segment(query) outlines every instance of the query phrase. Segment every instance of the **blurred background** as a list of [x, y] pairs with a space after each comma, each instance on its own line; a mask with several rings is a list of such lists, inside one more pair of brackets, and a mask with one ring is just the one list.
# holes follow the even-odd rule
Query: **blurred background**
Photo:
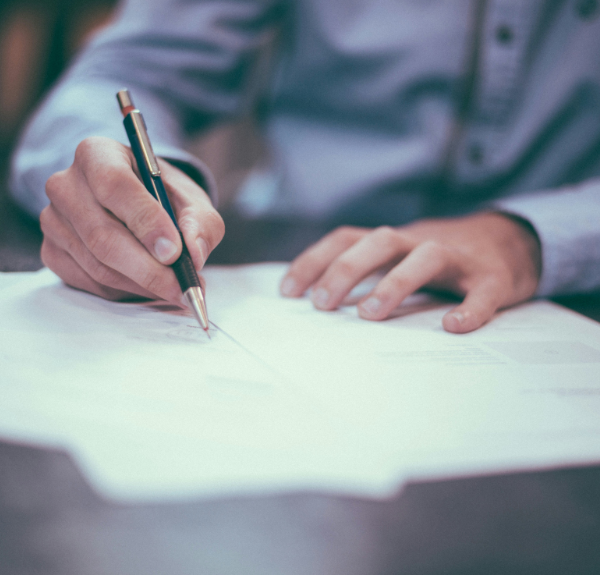
[[54, 82], [68, 63], [77, 53], [93, 33], [109, 22], [116, 0], [1, 0], [0, 5], [0, 167], [3, 185], [6, 180], [9, 157], [17, 136], [31, 110]]
[[[42, 238], [38, 223], [15, 206], [7, 195], [7, 180], [10, 156], [20, 132], [29, 115], [69, 63], [93, 35], [110, 22], [118, 0], [0, 0], [0, 271], [23, 271], [39, 269], [42, 265], [39, 253]], [[221, 212], [253, 167], [266, 161], [268, 153], [257, 134], [251, 117], [238, 122], [222, 126], [192, 142], [189, 148], [209, 165], [218, 183]], [[233, 214], [228, 222], [226, 238], [211, 257], [211, 263], [239, 263], [269, 259], [288, 259], [287, 255], [320, 236], [321, 230], [294, 230], [286, 223], [238, 221]], [[585, 296], [569, 296], [554, 299], [585, 314], [600, 320], [600, 307], [596, 298]], [[280, 246], [280, 254], [261, 253], [259, 244]], [[261, 67], [268, 71], [271, 52], [267, 45]], [[240, 246], [244, 246], [245, 253], [239, 254]]]
[[40, 268], [39, 247], [41, 236], [37, 222], [31, 220], [13, 205], [7, 195], [7, 179], [10, 156], [19, 133], [29, 114], [51, 86], [72, 58], [76, 55], [92, 34], [110, 21], [116, 0], [0, 0], [0, 271], [16, 271]]

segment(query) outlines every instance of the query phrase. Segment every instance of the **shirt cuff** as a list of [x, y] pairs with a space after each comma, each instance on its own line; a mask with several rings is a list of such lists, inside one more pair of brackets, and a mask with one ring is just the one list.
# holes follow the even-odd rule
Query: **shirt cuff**
[[211, 171], [205, 163], [195, 156], [185, 150], [166, 146], [153, 146], [153, 150], [155, 155], [162, 158], [183, 172], [200, 186], [209, 196], [215, 208], [218, 208], [218, 192], [215, 179]]
[[547, 297], [562, 294], [589, 292], [600, 288], [600, 213], [600, 185], [596, 180], [570, 188], [546, 191], [528, 195], [508, 198], [494, 202], [492, 206], [496, 210], [520, 217], [530, 223], [539, 237], [542, 254], [542, 271], [536, 295], [540, 297]]

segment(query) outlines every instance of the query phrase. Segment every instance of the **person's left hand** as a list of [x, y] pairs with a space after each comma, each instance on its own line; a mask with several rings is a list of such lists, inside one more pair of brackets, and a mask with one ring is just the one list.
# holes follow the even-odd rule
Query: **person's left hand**
[[358, 303], [358, 312], [363, 319], [384, 320], [410, 294], [423, 287], [451, 292], [464, 297], [463, 302], [443, 316], [443, 326], [448, 332], [463, 333], [477, 329], [489, 320], [497, 310], [527, 300], [535, 294], [541, 270], [541, 252], [538, 238], [526, 223], [494, 211], [454, 219], [422, 220], [400, 228], [382, 227], [372, 229], [352, 227], [341, 227], [327, 235], [296, 258], [281, 283], [281, 294], [290, 297], [299, 297], [312, 287], [312, 301], [319, 310], [332, 310], [337, 308], [354, 287], [367, 276], [379, 270], [388, 271], [372, 291]]

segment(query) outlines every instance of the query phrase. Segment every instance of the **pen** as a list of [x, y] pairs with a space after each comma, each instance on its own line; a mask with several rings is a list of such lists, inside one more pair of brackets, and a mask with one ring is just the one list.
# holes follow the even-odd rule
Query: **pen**
[[128, 89], [122, 89], [117, 94], [117, 99], [124, 118], [123, 123], [144, 184], [146, 188], [162, 206], [170, 217], [180, 235], [182, 246], [182, 252], [179, 258], [170, 266], [174, 271], [182, 291], [190, 307], [202, 328], [207, 332], [209, 325], [205, 302], [200, 282], [162, 181], [161, 173], [148, 136], [145, 122], [141, 113], [134, 105]]

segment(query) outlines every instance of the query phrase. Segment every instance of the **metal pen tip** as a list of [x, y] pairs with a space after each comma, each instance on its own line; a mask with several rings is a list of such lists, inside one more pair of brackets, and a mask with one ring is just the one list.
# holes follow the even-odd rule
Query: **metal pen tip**
[[209, 328], [209, 325], [204, 296], [200, 287], [195, 286], [188, 289], [184, 294], [189, 306], [201, 327], [207, 332]]

